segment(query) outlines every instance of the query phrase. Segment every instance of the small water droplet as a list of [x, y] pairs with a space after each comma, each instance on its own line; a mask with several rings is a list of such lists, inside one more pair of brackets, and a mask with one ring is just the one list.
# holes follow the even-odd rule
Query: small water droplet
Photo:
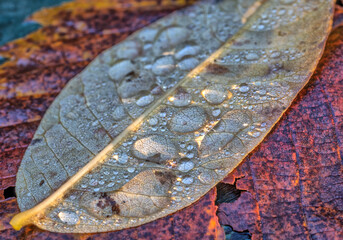
[[135, 168], [134, 167], [131, 167], [127, 168], [127, 170], [129, 173], [133, 173], [135, 170]]
[[253, 137], [258, 137], [262, 134], [260, 132], [256, 131], [252, 132], [248, 132], [249, 135]]
[[191, 150], [195, 147], [194, 146], [190, 144], [187, 146], [187, 150]]

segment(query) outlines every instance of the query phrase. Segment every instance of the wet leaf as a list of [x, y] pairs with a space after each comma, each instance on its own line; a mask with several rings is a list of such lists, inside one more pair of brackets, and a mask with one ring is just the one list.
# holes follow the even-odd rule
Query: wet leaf
[[[173, 15], [142, 30], [102, 54], [89, 65], [86, 70], [70, 81], [48, 110], [39, 127], [32, 143], [26, 152], [17, 176], [17, 191], [19, 206], [23, 210], [36, 206], [17, 215], [11, 222], [16, 229], [30, 222], [46, 230], [61, 232], [94, 232], [115, 230], [139, 225], [167, 215], [193, 203], [208, 191], [240, 162], [266, 135], [310, 77], [321, 55], [331, 23], [333, 2], [317, 0], [310, 3], [306, 1], [266, 1], [247, 21], [240, 31], [209, 57], [210, 52], [218, 48], [233, 32], [225, 31], [225, 16], [229, 19], [236, 15], [240, 21], [240, 12], [231, 13], [233, 1], [225, 1], [204, 8], [212, 11], [201, 14], [204, 7], [195, 7]], [[177, 59], [189, 47], [193, 48], [185, 57]], [[208, 24], [217, 28], [200, 28]], [[201, 52], [193, 54], [198, 45]], [[236, 23], [230, 30], [239, 29]], [[207, 23], [217, 19], [217, 24]], [[219, 145], [210, 144], [219, 141]], [[194, 68], [200, 61], [204, 62]]]

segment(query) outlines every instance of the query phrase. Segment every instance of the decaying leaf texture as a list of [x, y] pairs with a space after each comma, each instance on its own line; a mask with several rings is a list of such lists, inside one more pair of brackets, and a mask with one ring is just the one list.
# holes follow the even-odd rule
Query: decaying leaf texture
[[[30, 222], [46, 230], [61, 232], [95, 232], [115, 230], [139, 225], [164, 216], [191, 204], [209, 190], [239, 163], [265, 136], [310, 77], [321, 55], [331, 24], [333, 2], [327, 1], [266, 1], [246, 23], [239, 32], [208, 58], [209, 54], [220, 46], [231, 34], [225, 30], [224, 18], [237, 2], [224, 1], [216, 5], [199, 5], [174, 15], [138, 32], [125, 41], [100, 55], [79, 75], [71, 81], [54, 102], [43, 119], [31, 145], [25, 155], [18, 173], [17, 184], [18, 203], [21, 209], [26, 210], [42, 200], [37, 206], [16, 216], [11, 222], [16, 229]], [[218, 23], [215, 29], [210, 21], [216, 19]], [[210, 30], [202, 27], [202, 20], [207, 24]], [[211, 9], [212, 15], [207, 10], [202, 15], [203, 9]], [[231, 14], [239, 16], [239, 11]], [[54, 191], [67, 179], [59, 189]]]

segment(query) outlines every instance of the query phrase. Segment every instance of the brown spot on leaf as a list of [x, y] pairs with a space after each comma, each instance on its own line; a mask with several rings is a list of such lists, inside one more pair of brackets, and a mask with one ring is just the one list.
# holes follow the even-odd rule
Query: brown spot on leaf
[[155, 171], [154, 173], [156, 177], [162, 185], [167, 184], [165, 183], [170, 183], [170, 184], [175, 181], [176, 176], [171, 172], [165, 172], [159, 171]]
[[206, 68], [206, 72], [210, 74], [222, 74], [230, 72], [228, 71], [230, 70], [226, 67], [222, 66], [218, 64], [209, 64]]

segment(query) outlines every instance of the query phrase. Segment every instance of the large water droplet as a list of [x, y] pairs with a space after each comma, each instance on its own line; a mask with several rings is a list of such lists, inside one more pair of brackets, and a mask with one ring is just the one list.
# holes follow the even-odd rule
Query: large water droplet
[[169, 56], [164, 56], [166, 57], [162, 57], [156, 60], [152, 67], [152, 72], [156, 74], [157, 75], [164, 75], [169, 73], [174, 70], [175, 66], [174, 62], [173, 57]]
[[134, 155], [138, 158], [147, 160], [158, 163], [164, 162], [164, 161], [172, 159], [176, 156], [177, 152], [175, 147], [171, 140], [170, 140], [166, 137], [159, 135], [151, 135], [149, 136], [148, 136], [138, 140], [134, 143], [132, 151]]
[[182, 172], [187, 172], [193, 169], [195, 165], [194, 164], [193, 162], [189, 161], [184, 161], [180, 163], [178, 167], [178, 170]]
[[58, 216], [60, 220], [64, 223], [68, 224], [69, 225], [75, 225], [79, 223], [79, 217], [75, 212], [69, 211], [62, 211], [58, 213]]
[[201, 182], [204, 184], [212, 184], [210, 183], [214, 182], [214, 174], [212, 174], [212, 173], [208, 171], [205, 171], [201, 173], [198, 177], [198, 178], [200, 181]]
[[118, 81], [122, 80], [125, 76], [134, 71], [135, 67], [134, 66], [130, 60], [123, 60], [125, 61], [121, 61], [113, 65], [108, 71], [109, 77], [113, 80]]
[[182, 88], [178, 88], [176, 91], [176, 94], [169, 98], [169, 101], [171, 101], [173, 105], [179, 107], [183, 107], [189, 105], [191, 103], [192, 97], [187, 91]]
[[199, 61], [195, 58], [189, 58], [182, 60], [178, 65], [178, 67], [182, 70], [191, 70], [196, 67], [199, 63]]
[[148, 105], [154, 101], [154, 96], [150, 95], [146, 95], [148, 96], [144, 96], [140, 98], [136, 101], [136, 104], [141, 107], [144, 107]]
[[164, 29], [156, 38], [153, 48], [155, 55], [159, 55], [165, 50], [166, 50], [183, 42], [187, 39], [189, 35], [189, 31], [186, 28], [174, 26]]
[[186, 177], [182, 179], [182, 183], [187, 185], [192, 184], [194, 180], [193, 179], [192, 177]]
[[219, 85], [213, 85], [205, 89], [201, 92], [202, 95], [206, 100], [207, 101], [212, 104], [221, 104], [224, 100], [232, 97], [232, 93], [226, 90], [225, 89], [223, 86]]
[[125, 41], [117, 45], [117, 55], [118, 59], [133, 59], [138, 56], [141, 48], [141, 44], [139, 42], [133, 41]]
[[176, 113], [173, 117], [169, 123], [170, 129], [175, 132], [183, 133], [192, 132], [197, 130], [203, 126], [206, 123], [207, 117], [204, 109], [200, 107], [191, 107], [182, 110]]
[[181, 59], [186, 56], [195, 56], [200, 52], [201, 48], [198, 46], [186, 46], [175, 54], [175, 58], [179, 60], [180, 59]]

